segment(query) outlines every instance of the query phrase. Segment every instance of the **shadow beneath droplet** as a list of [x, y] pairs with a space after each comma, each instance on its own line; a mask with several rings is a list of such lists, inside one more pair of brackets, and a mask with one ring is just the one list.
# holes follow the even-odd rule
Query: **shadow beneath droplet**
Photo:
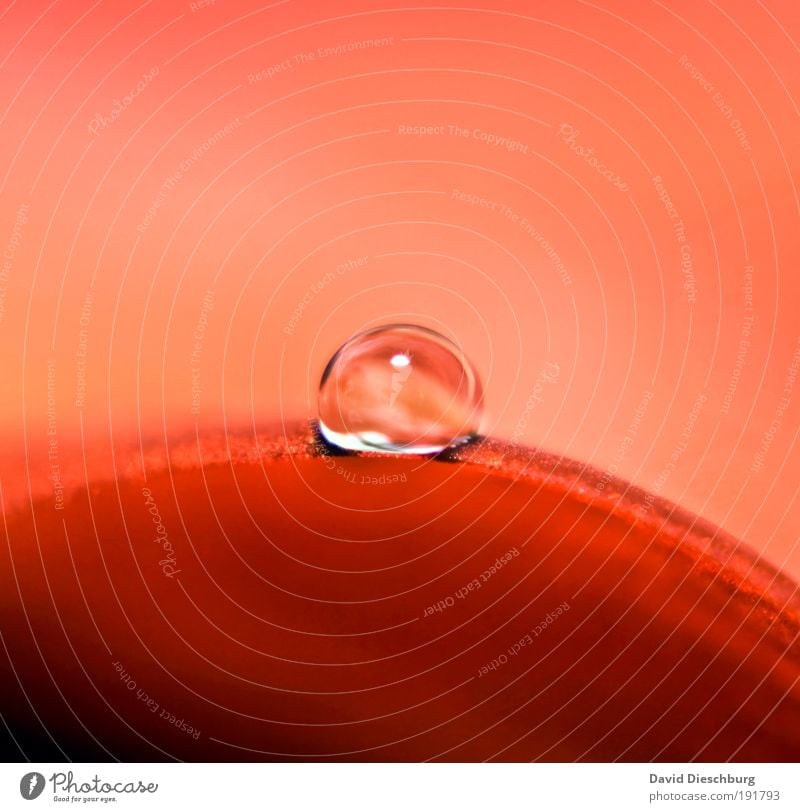
[[429, 457], [437, 461], [450, 463], [463, 462], [463, 452], [479, 445], [483, 443], [487, 438], [483, 435], [475, 435], [457, 445], [451, 446]]
[[[416, 456], [447, 463], [464, 462], [463, 454], [479, 446], [488, 439], [485, 435], [475, 435], [463, 441], [457, 445], [451, 446], [437, 453], [414, 455], [398, 452], [393, 453], [376, 449], [375, 453], [384, 456], [409, 457]], [[309, 420], [309, 426], [312, 436], [312, 444], [320, 456], [344, 457], [357, 458], [365, 455], [363, 451], [344, 449], [328, 441], [321, 431], [317, 420]]]
[[312, 419], [309, 424], [313, 437], [313, 441], [321, 456], [352, 457], [358, 456], [359, 452], [341, 448], [329, 442], [324, 436], [320, 430], [318, 421]]

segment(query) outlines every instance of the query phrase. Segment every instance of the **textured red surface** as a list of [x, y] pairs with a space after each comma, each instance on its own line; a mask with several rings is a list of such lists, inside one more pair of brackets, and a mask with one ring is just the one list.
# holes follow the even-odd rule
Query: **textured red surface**
[[[300, 428], [286, 437], [208, 437], [173, 449], [168, 460], [146, 452], [146, 482], [137, 454], [119, 479], [69, 491], [63, 513], [46, 505], [7, 516], [8, 552], [0, 557], [6, 720], [20, 745], [39, 757], [158, 759], [310, 759], [792, 760], [800, 757], [800, 661], [795, 587], [718, 530], [661, 502], [641, 516], [642, 494], [613, 479], [598, 493], [599, 475], [570, 462], [489, 441], [462, 449], [448, 459], [329, 456], [310, 429]], [[166, 553], [148, 506], [154, 505], [170, 546]]]

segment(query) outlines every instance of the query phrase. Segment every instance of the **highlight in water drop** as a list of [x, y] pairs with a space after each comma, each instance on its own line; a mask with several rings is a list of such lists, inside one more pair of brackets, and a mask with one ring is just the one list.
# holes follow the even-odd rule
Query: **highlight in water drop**
[[482, 410], [482, 388], [474, 368], [456, 345], [435, 331], [409, 324], [394, 324], [379, 327], [356, 335], [339, 348], [328, 363], [321, 380], [319, 395], [319, 428], [324, 438], [332, 444], [346, 450], [425, 454], [438, 452], [477, 436]]

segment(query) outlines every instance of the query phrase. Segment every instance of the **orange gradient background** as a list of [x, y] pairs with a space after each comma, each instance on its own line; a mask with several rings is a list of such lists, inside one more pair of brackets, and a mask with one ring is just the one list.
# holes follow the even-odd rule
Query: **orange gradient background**
[[[535, 2], [406, 4], [370, 2], [70, 2], [5, 3], [1, 12], [0, 133], [0, 236], [5, 256], [0, 286], [2, 486], [5, 508], [38, 489], [33, 472], [47, 468], [48, 440], [56, 436], [63, 480], [82, 479], [86, 450], [92, 477], [113, 476], [113, 448], [207, 430], [263, 426], [314, 415], [318, 378], [330, 353], [354, 332], [388, 321], [411, 321], [437, 329], [459, 344], [480, 370], [486, 391], [486, 432], [589, 462], [677, 502], [741, 537], [789, 575], [800, 576], [798, 489], [800, 386], [795, 380], [799, 346], [798, 125], [800, 10], [791, 2]], [[615, 184], [586, 159], [592, 155], [618, 178]]]

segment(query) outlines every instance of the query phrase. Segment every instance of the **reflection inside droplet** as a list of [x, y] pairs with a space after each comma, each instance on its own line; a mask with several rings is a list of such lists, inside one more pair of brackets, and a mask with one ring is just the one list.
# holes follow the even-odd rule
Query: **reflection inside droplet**
[[347, 342], [333, 355], [322, 376], [319, 395], [319, 429], [327, 441], [343, 449], [425, 454], [438, 452], [471, 439], [479, 430], [482, 394], [480, 382], [473, 367], [456, 345], [435, 331], [412, 325], [397, 324], [384, 326], [358, 334]]

